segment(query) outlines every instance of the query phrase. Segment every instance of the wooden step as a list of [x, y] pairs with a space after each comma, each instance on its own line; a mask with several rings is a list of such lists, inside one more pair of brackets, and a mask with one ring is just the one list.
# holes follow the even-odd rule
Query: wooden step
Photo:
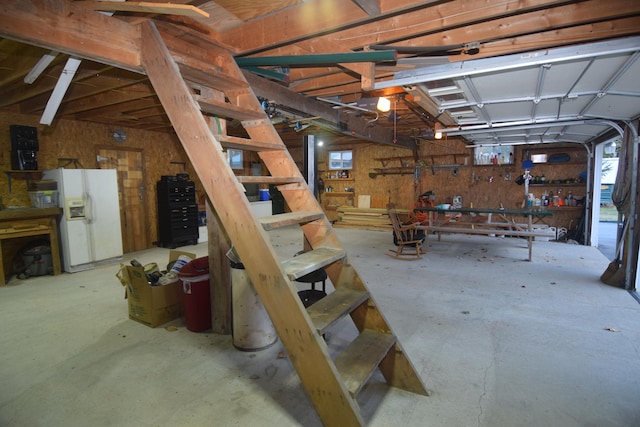
[[353, 398], [368, 380], [373, 372], [395, 343], [396, 339], [394, 335], [379, 332], [371, 330], [364, 330], [360, 334], [334, 361], [337, 369], [341, 376], [344, 383]]
[[301, 211], [299, 212], [291, 212], [269, 216], [258, 219], [265, 231], [268, 231], [283, 227], [305, 223], [324, 218], [324, 213], [320, 212]]
[[184, 57], [173, 56], [177, 64], [182, 75], [186, 81], [200, 85], [209, 87], [220, 91], [235, 90], [239, 88], [249, 87], [246, 81], [233, 78], [225, 74], [220, 69], [215, 69], [209, 64], [200, 64], [195, 58], [189, 58], [187, 62]]
[[224, 63], [236, 63], [226, 50], [218, 46], [203, 43], [199, 38], [191, 36], [169, 22], [159, 23], [159, 30], [170, 55], [178, 66], [183, 79], [220, 90], [235, 90], [249, 87], [249, 83], [243, 78], [234, 77], [224, 68]]
[[336, 290], [307, 308], [308, 313], [319, 333], [322, 334], [339, 320], [346, 316], [368, 299], [370, 294], [367, 291], [351, 289], [344, 287], [336, 289]]
[[300, 183], [305, 182], [304, 178], [300, 176], [293, 177], [261, 176], [237, 176], [238, 181], [242, 183], [270, 184], [281, 184]]
[[294, 280], [343, 258], [345, 255], [345, 250], [341, 248], [331, 248], [321, 247], [304, 253], [282, 262], [283, 269], [284, 269], [290, 280]]
[[266, 114], [262, 110], [258, 111], [221, 101], [217, 101], [209, 98], [205, 99], [198, 95], [194, 95], [194, 98], [199, 105], [202, 111], [216, 116], [241, 120], [257, 120], [266, 118]]
[[267, 151], [284, 150], [287, 148], [284, 144], [272, 142], [259, 141], [252, 139], [243, 138], [224, 135], [217, 135], [216, 137], [221, 143], [225, 147], [229, 148], [253, 151], [259, 152], [262, 151]]

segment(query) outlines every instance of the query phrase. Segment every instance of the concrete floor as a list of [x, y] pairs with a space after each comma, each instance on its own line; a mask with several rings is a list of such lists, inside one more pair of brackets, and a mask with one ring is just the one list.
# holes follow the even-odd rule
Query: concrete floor
[[[358, 397], [364, 417], [370, 426], [640, 426], [640, 306], [628, 292], [602, 284], [598, 279], [610, 261], [596, 248], [551, 242], [534, 242], [533, 262], [528, 262], [525, 240], [455, 235], [431, 242], [428, 254], [418, 261], [398, 261], [384, 255], [391, 246], [391, 233], [336, 229], [351, 258], [432, 394], [429, 398], [387, 387], [379, 373], [374, 376]], [[260, 352], [240, 352], [233, 347], [231, 337], [189, 332], [180, 320], [169, 323], [178, 327], [173, 333], [162, 327], [151, 329], [128, 319], [124, 290], [114, 276], [118, 267], [111, 265], [80, 273], [12, 281], [0, 290], [0, 426], [318, 426], [322, 425], [304, 393], [288, 359], [277, 357], [282, 350], [280, 343]], [[271, 232], [279, 254], [291, 255], [301, 249], [301, 234], [295, 229]], [[345, 319], [328, 334], [329, 349], [341, 348], [354, 334], [353, 324]], [[135, 258], [143, 263], [167, 260], [168, 250], [158, 248], [127, 255], [125, 261]], [[182, 249], [206, 255], [206, 243]]]
[[612, 262], [616, 257], [615, 253], [617, 249], [616, 243], [618, 230], [618, 224], [615, 222], [609, 222], [601, 221], [598, 223], [599, 233], [599, 238], [598, 249]]

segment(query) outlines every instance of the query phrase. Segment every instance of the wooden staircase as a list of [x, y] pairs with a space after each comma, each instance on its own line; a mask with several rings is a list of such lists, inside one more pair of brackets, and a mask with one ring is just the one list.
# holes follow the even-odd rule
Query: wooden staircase
[[[265, 307], [301, 381], [325, 426], [354, 426], [365, 425], [355, 397], [378, 366], [389, 385], [428, 396], [427, 390], [357, 273], [349, 263], [344, 250], [296, 165], [231, 55], [221, 47], [209, 46], [204, 54], [174, 35], [160, 32], [153, 22], [141, 23], [142, 41], [141, 59], [146, 72], [188, 155], [226, 232], [243, 262], [251, 280]], [[277, 184], [292, 212], [260, 219], [254, 219], [242, 183]], [[270, 242], [269, 230], [299, 224], [312, 250], [285, 261], [278, 259]], [[294, 279], [324, 267], [336, 290], [306, 310], [298, 297]], [[228, 164], [223, 146], [256, 151], [272, 175], [259, 177], [236, 177]], [[359, 331], [357, 338], [332, 361], [322, 334], [339, 320], [349, 314]], [[226, 118], [240, 120], [250, 138], [227, 137], [225, 123]]]

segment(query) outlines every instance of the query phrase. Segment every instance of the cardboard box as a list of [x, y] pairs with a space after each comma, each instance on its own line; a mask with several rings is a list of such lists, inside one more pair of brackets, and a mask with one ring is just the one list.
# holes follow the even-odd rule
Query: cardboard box
[[[126, 287], [126, 298], [128, 302], [129, 318], [153, 328], [180, 317], [183, 313], [182, 289], [180, 280], [170, 284], [154, 286], [149, 285], [143, 268], [124, 264], [117, 275], [122, 285]], [[181, 255], [186, 255], [195, 260], [196, 255], [191, 253], [171, 250], [169, 258], [169, 262], [175, 260]]]

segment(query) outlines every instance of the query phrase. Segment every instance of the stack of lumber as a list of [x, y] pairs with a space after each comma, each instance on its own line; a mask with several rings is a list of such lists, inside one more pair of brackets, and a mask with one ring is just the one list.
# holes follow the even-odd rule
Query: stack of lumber
[[338, 221], [334, 223], [334, 227], [364, 229], [368, 230], [391, 231], [392, 227], [387, 211], [387, 209], [377, 208], [361, 208], [346, 206], [341, 206], [337, 208], [338, 214]]

